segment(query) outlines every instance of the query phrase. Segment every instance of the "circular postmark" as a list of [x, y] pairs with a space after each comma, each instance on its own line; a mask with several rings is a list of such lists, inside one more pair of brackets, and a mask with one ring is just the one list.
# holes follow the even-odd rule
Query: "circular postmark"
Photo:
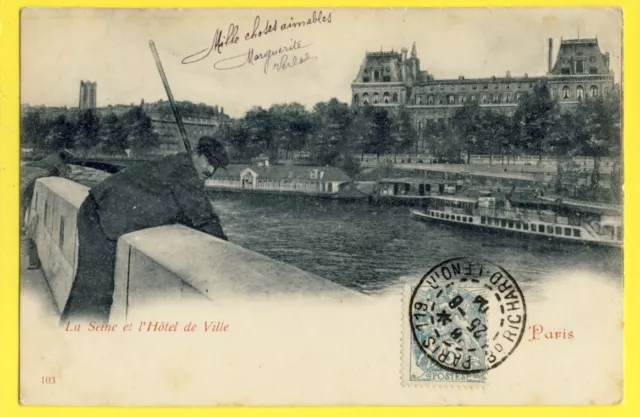
[[441, 367], [452, 372], [465, 373], [478, 373], [487, 371], [501, 365], [519, 345], [526, 327], [526, 306], [523, 294], [517, 283], [505, 269], [489, 261], [472, 258], [462, 257], [448, 260], [434, 267], [424, 275], [412, 293], [410, 301], [410, 322], [414, 340], [422, 351]]

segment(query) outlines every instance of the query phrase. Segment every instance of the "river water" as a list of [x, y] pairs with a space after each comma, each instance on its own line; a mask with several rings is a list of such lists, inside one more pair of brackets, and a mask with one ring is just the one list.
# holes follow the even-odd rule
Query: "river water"
[[598, 280], [622, 282], [622, 251], [618, 249], [555, 242], [488, 233], [458, 226], [419, 221], [410, 217], [408, 207], [371, 206], [367, 203], [340, 202], [300, 197], [219, 193], [212, 197], [214, 206], [220, 217], [230, 241], [273, 258], [293, 265], [351, 288], [367, 293], [381, 292], [416, 280], [434, 266], [450, 258], [462, 256], [471, 256], [491, 261], [500, 265], [510, 272], [523, 289], [535, 290], [548, 280], [557, 280], [568, 274], [586, 274]]

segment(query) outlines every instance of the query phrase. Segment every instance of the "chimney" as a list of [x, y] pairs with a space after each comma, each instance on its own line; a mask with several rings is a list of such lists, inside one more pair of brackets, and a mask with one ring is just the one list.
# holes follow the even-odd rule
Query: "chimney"
[[552, 71], [552, 60], [553, 42], [552, 38], [549, 38], [548, 41], [549, 44], [548, 49], [548, 73], [551, 73]]

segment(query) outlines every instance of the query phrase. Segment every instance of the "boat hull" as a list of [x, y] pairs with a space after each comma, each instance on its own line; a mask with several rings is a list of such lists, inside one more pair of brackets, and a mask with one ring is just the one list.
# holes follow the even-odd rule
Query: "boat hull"
[[466, 222], [448, 219], [444, 219], [430, 216], [423, 212], [418, 210], [411, 210], [411, 216], [421, 221], [457, 226], [485, 233], [487, 232], [504, 236], [517, 237], [522, 237], [539, 240], [544, 240], [552, 242], [559, 242], [577, 245], [584, 245], [615, 248], [622, 249], [622, 243], [615, 241], [602, 241], [582, 239], [577, 239], [567, 238], [557, 235], [527, 232], [525, 231], [506, 228], [493, 227], [481, 224], [479, 221], [479, 216], [464, 215], [468, 218], [473, 218], [472, 222]]

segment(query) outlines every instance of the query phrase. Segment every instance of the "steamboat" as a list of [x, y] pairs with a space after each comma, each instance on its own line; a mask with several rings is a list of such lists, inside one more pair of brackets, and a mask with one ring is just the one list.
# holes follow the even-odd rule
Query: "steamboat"
[[623, 228], [620, 208], [615, 206], [597, 205], [575, 201], [565, 202], [559, 199], [542, 198], [537, 196], [496, 196], [488, 191], [475, 196], [430, 196], [424, 209], [411, 209], [411, 215], [420, 220], [440, 222], [517, 235], [550, 239], [560, 241], [618, 247], [623, 246]]

